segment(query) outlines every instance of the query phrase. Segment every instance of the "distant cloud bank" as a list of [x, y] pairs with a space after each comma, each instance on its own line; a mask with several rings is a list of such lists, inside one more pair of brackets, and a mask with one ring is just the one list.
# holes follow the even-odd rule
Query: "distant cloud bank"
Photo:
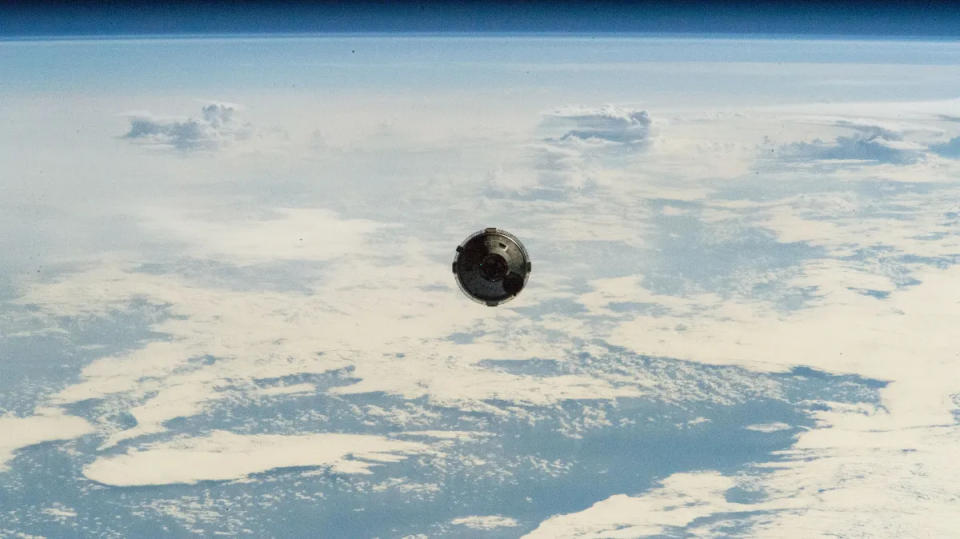
[[158, 117], [146, 112], [130, 116], [130, 130], [122, 137], [143, 143], [169, 147], [182, 151], [215, 150], [234, 141], [246, 139], [250, 136], [252, 129], [249, 124], [239, 123], [237, 118], [238, 105], [226, 103], [211, 103], [203, 106], [201, 118], [174, 119]]
[[635, 145], [646, 142], [650, 134], [651, 121], [647, 111], [637, 110], [608, 105], [598, 109], [578, 108], [561, 109], [548, 116], [556, 121], [567, 124], [572, 124], [571, 128], [560, 138], [564, 140], [575, 139], [595, 139], [622, 144]]
[[853, 133], [836, 137], [832, 142], [818, 139], [808, 142], [796, 142], [782, 147], [781, 156], [787, 159], [805, 162], [811, 160], [851, 160], [900, 165], [916, 163], [924, 158], [924, 152], [919, 148], [913, 147], [910, 143], [906, 143], [901, 133], [877, 125], [861, 124], [844, 121], [838, 121], [835, 126], [851, 129]]

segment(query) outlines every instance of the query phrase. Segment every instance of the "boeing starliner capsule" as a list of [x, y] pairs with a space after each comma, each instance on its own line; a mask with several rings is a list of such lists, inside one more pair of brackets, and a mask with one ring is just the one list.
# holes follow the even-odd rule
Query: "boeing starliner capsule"
[[524, 247], [516, 237], [506, 231], [495, 228], [487, 228], [469, 236], [457, 249], [452, 268], [460, 288], [471, 299], [489, 306], [496, 306], [512, 299], [524, 288], [531, 269], [531, 263]]

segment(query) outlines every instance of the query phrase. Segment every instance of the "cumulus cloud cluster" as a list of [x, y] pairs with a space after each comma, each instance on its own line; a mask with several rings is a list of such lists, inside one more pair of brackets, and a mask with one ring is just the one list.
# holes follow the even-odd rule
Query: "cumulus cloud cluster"
[[652, 122], [647, 111], [613, 105], [606, 105], [598, 107], [576, 106], [566, 107], [544, 114], [540, 123], [541, 137], [529, 147], [528, 161], [519, 173], [511, 173], [501, 168], [488, 175], [489, 194], [495, 197], [554, 200], [563, 200], [597, 188], [599, 178], [624, 169], [625, 161], [635, 157], [648, 147], [652, 131]]
[[576, 139], [585, 140], [592, 139], [629, 145], [637, 145], [646, 142], [650, 135], [651, 125], [651, 119], [646, 111], [608, 105], [603, 107], [594, 109], [586, 108], [576, 108], [562, 109], [551, 114], [550, 118], [570, 127], [562, 136], [562, 140]]
[[924, 153], [920, 146], [904, 141], [903, 135], [899, 132], [876, 125], [860, 124], [844, 121], [837, 122], [837, 126], [853, 130], [851, 134], [838, 136], [832, 141], [825, 141], [818, 138], [810, 142], [795, 142], [782, 147], [780, 156], [787, 159], [799, 161], [818, 160], [849, 160], [901, 165], [915, 163], [923, 159]]
[[169, 147], [185, 151], [214, 150], [234, 141], [246, 139], [250, 136], [251, 128], [249, 124], [241, 123], [237, 120], [238, 105], [226, 103], [211, 103], [202, 107], [201, 118], [174, 119], [155, 116], [147, 112], [130, 116], [130, 129], [123, 137], [145, 143]]

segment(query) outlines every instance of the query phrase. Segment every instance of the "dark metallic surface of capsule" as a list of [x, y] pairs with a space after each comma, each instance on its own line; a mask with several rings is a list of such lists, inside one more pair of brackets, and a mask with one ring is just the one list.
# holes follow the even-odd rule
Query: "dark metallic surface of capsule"
[[512, 299], [524, 288], [531, 269], [531, 264], [526, 250], [517, 238], [508, 232], [495, 228], [487, 228], [469, 236], [457, 249], [452, 268], [461, 289], [471, 299], [489, 306], [496, 306]]

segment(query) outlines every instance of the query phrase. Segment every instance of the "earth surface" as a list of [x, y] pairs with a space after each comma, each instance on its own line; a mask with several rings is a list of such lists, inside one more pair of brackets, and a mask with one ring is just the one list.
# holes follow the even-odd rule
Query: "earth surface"
[[[216, 535], [366, 537], [890, 536], [948, 536], [960, 529], [960, 345], [960, 42], [699, 37], [359, 36], [10, 40], [0, 46], [0, 536], [100, 537]], [[472, 302], [459, 291], [450, 269], [457, 244], [484, 227], [500, 227], [520, 237], [534, 262], [530, 279], [518, 298], [494, 309]]]

